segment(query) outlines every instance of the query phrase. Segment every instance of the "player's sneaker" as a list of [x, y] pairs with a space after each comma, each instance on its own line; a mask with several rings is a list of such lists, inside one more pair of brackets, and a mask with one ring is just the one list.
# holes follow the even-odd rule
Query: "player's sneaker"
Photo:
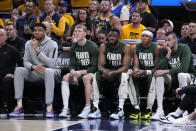
[[45, 117], [46, 116], [48, 118], [53, 118], [54, 116], [54, 111], [52, 110], [50, 111], [46, 111]]
[[178, 115], [177, 117], [173, 111], [171, 114], [170, 112], [167, 116], [163, 117], [160, 118], [160, 121], [168, 124], [171, 124], [173, 120], [177, 119], [178, 118], [180, 117]]
[[131, 119], [135, 119], [136, 120], [141, 118], [141, 113], [139, 109], [135, 109], [134, 108], [133, 113], [130, 114], [129, 118]]
[[152, 115], [151, 119], [154, 120], [160, 120], [161, 117], [164, 117], [164, 111], [162, 110], [157, 110], [155, 114]]
[[97, 119], [95, 118], [100, 118], [101, 116], [100, 110], [95, 107], [92, 107], [90, 114], [89, 113], [88, 118]]
[[59, 117], [64, 118], [70, 117], [69, 116], [70, 113], [69, 108], [63, 108], [62, 112], [59, 114]]
[[153, 112], [149, 109], [146, 109], [144, 114], [143, 114], [141, 118], [145, 120], [151, 119], [152, 113]]
[[24, 114], [23, 107], [21, 106], [16, 106], [13, 112], [9, 113], [9, 116], [14, 116], [12, 117], [17, 116], [15, 117], [20, 116], [24, 116]]
[[181, 118], [175, 119], [172, 121], [172, 124], [178, 124], [191, 125], [195, 125], [196, 123], [194, 120], [190, 120], [189, 121], [188, 116], [186, 116]]
[[110, 118], [115, 119], [120, 119], [124, 118], [124, 112], [119, 106], [116, 111], [112, 114], [111, 113]]
[[84, 108], [82, 112], [77, 116], [81, 118], [87, 119], [90, 112], [90, 109], [88, 108]]

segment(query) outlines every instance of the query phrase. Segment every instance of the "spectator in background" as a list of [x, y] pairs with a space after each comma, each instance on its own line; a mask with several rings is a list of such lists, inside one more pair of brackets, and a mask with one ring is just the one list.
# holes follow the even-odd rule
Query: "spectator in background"
[[158, 28], [156, 34], [156, 38], [154, 38], [155, 43], [159, 45], [159, 46], [163, 46], [165, 42], [165, 38], [166, 30], [163, 28]]
[[131, 45], [135, 45], [137, 43], [141, 43], [141, 35], [143, 30], [147, 28], [145, 26], [141, 24], [143, 16], [141, 12], [139, 11], [134, 11], [132, 16], [131, 19], [132, 23], [129, 24], [122, 27], [122, 33], [120, 39], [122, 41], [126, 43], [129, 43]]
[[15, 97], [17, 101], [17, 105], [12, 113], [8, 114], [11, 116], [22, 116], [24, 115], [22, 103], [23, 94], [24, 86], [24, 80], [28, 80], [33, 82], [39, 80], [44, 80], [45, 88], [45, 102], [47, 106], [46, 107], [46, 117], [54, 117], [54, 113], [52, 105], [53, 101], [54, 93], [55, 80], [60, 73], [56, 66], [57, 57], [58, 53], [58, 48], [57, 43], [50, 38], [46, 36], [46, 28], [43, 24], [39, 23], [35, 25], [35, 26], [33, 34], [35, 38], [29, 41], [25, 44], [24, 65], [24, 67], [20, 67], [16, 68], [14, 75], [15, 75], [14, 80]]
[[186, 44], [190, 47], [192, 54], [193, 60], [193, 64], [196, 65], [196, 22], [194, 21], [190, 21], [189, 24], [190, 32], [189, 36], [185, 37], [178, 42]]
[[3, 19], [0, 18], [0, 28], [4, 28], [4, 23]]
[[36, 23], [37, 18], [34, 14], [33, 12], [35, 8], [35, 3], [31, 0], [26, 0], [25, 5], [25, 13], [26, 13], [25, 15], [18, 18], [16, 22], [16, 26], [17, 34], [21, 37], [25, 39], [25, 41], [27, 41], [31, 39], [32, 37], [33, 30]]
[[190, 34], [190, 28], [188, 23], [184, 23], [181, 28], [181, 38], [179, 39], [182, 39], [189, 36]]
[[97, 36], [97, 43], [96, 43], [98, 46], [99, 48], [103, 43], [104, 45], [107, 41], [107, 34], [105, 30], [99, 30]]
[[17, 37], [16, 29], [14, 25], [15, 24], [9, 24], [9, 23], [5, 25], [5, 29], [7, 32], [7, 36], [8, 38], [6, 42], [11, 45], [15, 47], [21, 55], [22, 58], [24, 55], [25, 40], [22, 38], [18, 36]]
[[39, 18], [37, 20], [38, 24], [39, 22], [48, 21], [51, 25], [51, 37], [53, 40], [57, 42], [59, 47], [62, 47], [61, 38], [62, 37], [65, 30], [65, 18], [61, 15], [55, 11], [56, 5], [54, 1], [52, 0], [46, 0], [45, 3], [45, 14], [41, 16], [39, 16]]
[[62, 37], [62, 43], [66, 42], [66, 40], [67, 34], [69, 30], [74, 22], [74, 20], [72, 16], [66, 13], [68, 8], [68, 3], [65, 1], [60, 1], [58, 4], [58, 10], [59, 14], [61, 14], [64, 18], [65, 16], [65, 29], [64, 33]]
[[58, 4], [58, 13], [65, 17], [65, 18], [66, 23], [70, 28], [71, 26], [74, 22], [74, 20], [72, 16], [68, 14], [67, 13], [68, 6], [69, 6], [67, 2], [65, 1], [60, 1]]
[[105, 29], [107, 32], [108, 33], [112, 28], [116, 28], [117, 29], [121, 32], [121, 26], [120, 19], [116, 16], [112, 14], [111, 14], [110, 10], [111, 12], [111, 1], [109, 0], [102, 0], [100, 6], [100, 16], [98, 16], [95, 22], [95, 36], [97, 32], [101, 29]]
[[5, 24], [8, 23], [13, 23], [14, 25], [15, 26], [16, 26], [16, 22], [18, 18], [22, 16], [22, 12], [16, 8], [14, 9], [13, 9], [11, 14], [11, 18], [9, 18], [5, 19]]
[[93, 27], [92, 22], [91, 22], [89, 13], [87, 9], [80, 9], [77, 15], [76, 21], [72, 26], [68, 33], [67, 38], [68, 41], [72, 39], [72, 36], [76, 25], [80, 24], [85, 25], [87, 29], [86, 36], [87, 39], [91, 39], [93, 36]]
[[13, 85], [14, 71], [17, 63], [19, 67], [20, 66], [23, 66], [23, 61], [21, 56], [17, 50], [13, 47], [6, 43], [7, 37], [6, 31], [4, 29], [0, 29], [0, 65], [0, 104], [1, 108], [0, 110], [0, 114], [5, 114], [6, 116], [8, 112], [8, 108], [7, 105], [10, 98], [14, 91], [13, 89]]
[[148, 3], [148, 1], [146, 0], [139, 0], [138, 5], [138, 10], [142, 12], [143, 14], [143, 18], [141, 24], [142, 24], [148, 29], [149, 29], [154, 33], [155, 33], [157, 26], [157, 21], [154, 15], [150, 13], [149, 14], [146, 10]]
[[111, 9], [111, 13], [118, 17], [120, 19], [121, 23], [122, 26], [127, 25], [129, 22], [129, 11], [127, 7], [120, 1], [122, 0], [112, 0], [112, 6], [111, 4], [112, 8]]
[[16, 8], [12, 10], [11, 17], [11, 21], [13, 22], [14, 26], [16, 26], [16, 22], [18, 18], [22, 16], [22, 12], [18, 9]]
[[[28, 0], [23, 0], [23, 4], [20, 5], [20, 7], [19, 5], [17, 9], [21, 11], [23, 16], [26, 15], [25, 7], [26, 9], [25, 5]], [[35, 5], [33, 12], [34, 15], [38, 16], [39, 14], [39, 8]], [[33, 0], [33, 2], [34, 2], [34, 1]]]
[[162, 21], [161, 19], [161, 27], [165, 29], [167, 31], [165, 32], [173, 31], [174, 26], [172, 21], [167, 19], [163, 19]]
[[91, 21], [94, 22], [97, 16], [98, 17], [100, 13], [99, 9], [100, 11], [99, 7], [100, 9], [99, 2], [96, 0], [91, 0], [88, 7], [89, 12]]

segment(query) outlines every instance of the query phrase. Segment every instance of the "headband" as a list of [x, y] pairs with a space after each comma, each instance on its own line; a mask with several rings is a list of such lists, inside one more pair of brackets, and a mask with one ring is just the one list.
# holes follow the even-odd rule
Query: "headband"
[[153, 38], [153, 33], [152, 32], [148, 30], [144, 30], [143, 32], [142, 30], [142, 35], [144, 35], [144, 34], [149, 36]]

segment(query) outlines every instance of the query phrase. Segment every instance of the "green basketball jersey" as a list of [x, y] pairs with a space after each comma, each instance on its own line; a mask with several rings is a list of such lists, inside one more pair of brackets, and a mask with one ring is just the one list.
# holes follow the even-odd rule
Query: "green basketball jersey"
[[71, 48], [70, 49], [70, 71], [71, 69], [78, 70], [83, 70], [83, 69], [87, 70], [88, 73], [93, 73], [95, 72], [97, 68], [98, 52], [98, 48], [96, 44], [94, 42], [87, 40], [85, 45], [83, 46], [79, 46], [77, 43], [73, 44]]
[[187, 73], [186, 72], [192, 73], [195, 72], [192, 61], [192, 54], [190, 49], [187, 45], [179, 43], [178, 46], [178, 48], [176, 52], [171, 54], [169, 59], [166, 58], [167, 52], [165, 48], [162, 49], [160, 55], [160, 59], [161, 57], [160, 62], [158, 68], [161, 69], [168, 69], [170, 70], [170, 74], [172, 75], [176, 75], [181, 72]]
[[121, 68], [123, 63], [124, 49], [125, 45], [124, 43], [120, 43], [118, 47], [116, 48], [110, 48], [108, 43], [106, 43], [105, 46], [105, 60], [106, 62], [104, 67], [108, 69], [113, 69], [111, 70], [115, 69], [114, 70]]
[[155, 65], [154, 61], [155, 59], [155, 48], [158, 46], [154, 43], [151, 43], [151, 46], [147, 48], [144, 48], [142, 44], [142, 43], [138, 44], [136, 46], [136, 53], [138, 57], [139, 61], [139, 68], [143, 70], [149, 70], [154, 69]]

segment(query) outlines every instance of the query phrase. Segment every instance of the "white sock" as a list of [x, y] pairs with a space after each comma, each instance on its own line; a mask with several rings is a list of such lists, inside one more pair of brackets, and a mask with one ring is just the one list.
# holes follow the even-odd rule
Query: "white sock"
[[90, 109], [90, 105], [85, 105], [84, 109]]
[[99, 100], [93, 100], [93, 105], [98, 109]]
[[139, 105], [135, 105], [134, 108], [140, 110], [140, 109]]
[[159, 110], [163, 110], [163, 102], [164, 88], [165, 90], [164, 85], [164, 79], [163, 78], [159, 78], [158, 82], [157, 80], [155, 85], [156, 91], [157, 103], [157, 107]]
[[21, 106], [22, 108], [22, 99], [20, 98], [18, 99], [17, 100], [17, 106]]
[[67, 110], [68, 106], [69, 96], [70, 96], [69, 83], [68, 82], [62, 81], [61, 91], [62, 95], [64, 108], [66, 108]]
[[123, 110], [125, 99], [119, 99], [119, 107]]
[[177, 109], [174, 113], [174, 115], [178, 117], [179, 116], [182, 114], [183, 114], [184, 110], [183, 110], [179, 108], [177, 108]]

